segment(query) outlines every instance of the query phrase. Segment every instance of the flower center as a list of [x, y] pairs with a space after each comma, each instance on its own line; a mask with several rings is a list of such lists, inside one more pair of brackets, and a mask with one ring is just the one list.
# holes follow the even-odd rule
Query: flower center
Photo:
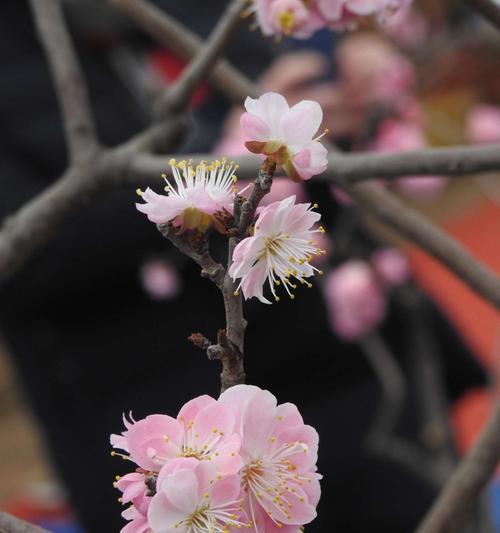
[[293, 518], [294, 506], [293, 502], [297, 500], [303, 502], [305, 496], [301, 488], [304, 483], [308, 483], [312, 480], [306, 476], [297, 473], [297, 468], [293, 461], [293, 455], [307, 453], [307, 446], [299, 441], [284, 444], [272, 452], [269, 456], [255, 460], [246, 466], [242, 473], [243, 487], [250, 497], [250, 508], [251, 518], [255, 524], [255, 506], [260, 505], [268, 515], [279, 527], [283, 519], [289, 520]]
[[296, 19], [294, 12], [290, 10], [282, 12], [278, 15], [278, 23], [284, 35], [290, 35], [293, 31], [295, 27]]

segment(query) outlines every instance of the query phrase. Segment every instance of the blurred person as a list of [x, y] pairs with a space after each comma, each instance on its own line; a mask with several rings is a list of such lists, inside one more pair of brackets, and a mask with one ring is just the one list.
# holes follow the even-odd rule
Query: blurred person
[[[223, 306], [218, 290], [200, 276], [198, 267], [180, 257], [153, 227], [135, 211], [133, 190], [111, 192], [68, 221], [59, 233], [1, 288], [1, 325], [26, 395], [43, 428], [51, 457], [87, 533], [118, 531], [124, 524], [112, 481], [124, 466], [109, 455], [109, 433], [121, 430], [121, 413], [131, 411], [138, 419], [153, 412], [174, 414], [185, 401], [199, 394], [218, 395], [220, 368], [185, 340], [195, 330], [211, 335], [223, 324]], [[273, 309], [254, 302], [247, 302], [246, 370], [249, 382], [274, 391], [280, 402], [291, 401], [299, 405], [306, 421], [317, 427], [320, 435], [320, 471], [324, 474], [322, 498], [316, 519], [306, 530], [311, 533], [335, 530], [347, 533], [371, 530], [400, 533], [412, 530], [435, 496], [435, 488], [397, 464], [367, 453], [362, 444], [375, 414], [380, 395], [379, 386], [357, 343], [345, 342], [331, 331], [318, 285]], [[2, 79], [0, 94], [1, 140], [2, 216], [8, 216], [64, 172], [66, 156], [61, 120], [48, 68], [36, 37], [26, 1], [5, 0], [0, 7], [0, 47]], [[123, 141], [149, 123], [147, 102], [126, 65], [144, 65], [158, 49], [155, 45], [98, 2], [67, 1], [67, 13], [89, 87], [101, 141], [111, 146]], [[485, 375], [431, 301], [425, 301], [422, 307], [438, 346], [449, 401], [483, 380]], [[311, 86], [300, 74], [306, 63], [299, 56], [280, 59], [266, 70], [262, 82], [304, 98], [320, 93], [331, 99], [331, 110], [339, 100], [321, 75], [325, 59], [308, 59], [310, 78], [320, 80]], [[210, 90], [197, 102], [195, 127], [183, 148], [188, 152], [211, 151], [228, 107], [221, 96]], [[228, 57], [254, 80], [271, 63], [274, 54], [261, 36], [242, 28], [229, 50]], [[159, 0], [155, 3], [205, 36], [226, 3], [222, 0], [208, 2]], [[168, 298], [152, 298], [140, 281], [143, 265], [168, 251], [168, 260], [182, 280], [182, 287]], [[401, 365], [406, 366], [405, 312], [397, 302], [391, 302], [382, 333]], [[409, 438], [416, 438], [415, 391], [411, 389], [397, 430]], [[328, 186], [311, 183], [306, 192], [325, 206], [330, 204]], [[357, 248], [370, 255], [376, 244], [360, 229], [354, 239]], [[325, 211], [326, 225], [334, 227], [341, 208], [336, 205]], [[333, 241], [333, 256], [337, 263], [345, 259]], [[165, 54], [165, 65], [176, 64], [176, 58]]]

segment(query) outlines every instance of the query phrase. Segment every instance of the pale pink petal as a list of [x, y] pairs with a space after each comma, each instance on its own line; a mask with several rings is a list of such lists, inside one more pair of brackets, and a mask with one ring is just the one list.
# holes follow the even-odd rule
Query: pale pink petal
[[[248, 112], [257, 116], [260, 118], [270, 126], [271, 135], [276, 132], [272, 131], [276, 128], [282, 115], [288, 111], [289, 107], [287, 102], [283, 95], [272, 92], [262, 94], [257, 100], [248, 97], [245, 101], [245, 107]], [[274, 129], [273, 125], [276, 125]]]
[[160, 471], [157, 480], [157, 489], [161, 490], [166, 479], [168, 479], [172, 475], [179, 470], [187, 469], [188, 470], [194, 470], [200, 462], [199, 460], [193, 457], [176, 457], [170, 461], [165, 464]]
[[[163, 481], [162, 491], [171, 503], [187, 517], [194, 512], [198, 506], [199, 500], [199, 489], [197, 477], [193, 470], [183, 469], [179, 469]], [[151, 501], [150, 508], [153, 503]]]
[[241, 491], [241, 483], [240, 476], [236, 475], [227, 475], [213, 484], [213, 487], [210, 493], [210, 500], [211, 506], [215, 507], [224, 506], [224, 505], [235, 501], [239, 498]]
[[296, 405], [292, 403], [285, 403], [277, 406], [276, 413], [277, 423], [274, 432], [275, 435], [281, 432], [290, 427], [294, 427], [299, 426], [303, 424], [303, 419]]
[[116, 448], [124, 450], [128, 452], [128, 444], [127, 437], [123, 435], [119, 435], [113, 434], [110, 437], [110, 442], [113, 447]]
[[297, 172], [302, 180], [309, 180], [312, 176], [320, 174], [326, 170], [328, 162], [327, 156], [328, 154], [327, 150], [319, 141], [314, 141], [310, 143], [293, 157], [293, 164]]
[[345, 0], [318, 0], [318, 6], [323, 16], [329, 21], [335, 21], [340, 20], [342, 15], [343, 7]]
[[148, 512], [148, 520], [152, 530], [158, 533], [169, 533], [180, 532], [184, 533], [188, 531], [188, 526], [184, 525], [177, 527], [175, 525], [187, 519], [190, 513], [187, 513], [175, 505], [167, 496], [164, 492], [158, 492], [153, 498], [150, 504]]
[[270, 130], [269, 126], [263, 119], [256, 115], [248, 113], [243, 113], [240, 119], [240, 125], [244, 133], [247, 137], [247, 139], [260, 141], [264, 141], [270, 139]]
[[233, 432], [234, 426], [234, 415], [230, 406], [222, 405], [218, 402], [214, 402], [203, 408], [196, 416], [193, 423], [193, 428], [194, 432], [199, 434], [199, 441], [201, 445], [213, 441], [216, 436], [221, 434], [230, 436]]
[[215, 467], [217, 472], [221, 474], [235, 474], [240, 471], [243, 465], [243, 460], [240, 454], [241, 444], [241, 439], [238, 434], [234, 434], [227, 438], [217, 447], [217, 451], [213, 454], [211, 462]]
[[323, 119], [323, 113], [321, 107], [317, 102], [304, 100], [292, 107], [281, 119], [280, 126], [282, 137], [288, 146], [301, 145], [309, 143], [320, 127]]
[[142, 195], [142, 199], [147, 203], [136, 203], [136, 208], [141, 212], [147, 215], [149, 220], [155, 223], [165, 223], [170, 221], [183, 212], [186, 208], [190, 207], [190, 202], [184, 198], [173, 196], [160, 195], [148, 188]]
[[269, 304], [272, 303], [263, 296], [263, 285], [267, 277], [267, 266], [265, 261], [259, 260], [251, 269], [247, 275], [242, 279], [241, 289], [246, 300], [247, 299], [253, 297], [257, 298], [263, 303]]
[[177, 418], [177, 420], [185, 425], [191, 421], [193, 421], [196, 416], [201, 410], [210, 405], [216, 403], [215, 399], [207, 395], [201, 395], [185, 403], [179, 412]]
[[176, 450], [175, 446], [179, 445], [183, 437], [183, 427], [178, 421], [166, 415], [152, 415], [132, 425], [128, 431], [127, 437], [131, 456], [136, 463], [144, 469], [157, 471], [166, 460], [176, 456]]

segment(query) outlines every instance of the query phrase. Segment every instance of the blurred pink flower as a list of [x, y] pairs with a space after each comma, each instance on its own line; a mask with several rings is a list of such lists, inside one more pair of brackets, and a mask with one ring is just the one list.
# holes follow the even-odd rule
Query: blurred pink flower
[[402, 285], [410, 279], [410, 267], [408, 259], [404, 253], [398, 249], [389, 247], [377, 250], [372, 256], [371, 261], [374, 270], [379, 278], [386, 286], [391, 287]]
[[352, 205], [354, 203], [350, 195], [343, 190], [339, 187], [333, 185], [331, 186], [330, 187], [330, 191], [336, 201], [340, 204], [344, 206]]
[[387, 19], [384, 26], [384, 31], [390, 35], [401, 46], [414, 48], [423, 43], [427, 38], [429, 34], [429, 28], [426, 20], [422, 14], [413, 7], [411, 2], [407, 2], [396, 11], [393, 16]]
[[307, 6], [303, 0], [256, 0], [254, 4], [258, 22], [264, 35], [277, 35], [292, 36], [296, 38], [303, 39], [310, 37], [317, 30], [325, 26], [325, 22], [312, 2]]
[[152, 499], [148, 511], [148, 518], [151, 529], [156, 533], [196, 533], [223, 532], [251, 526], [242, 508], [243, 495], [239, 475], [230, 475], [220, 476], [215, 466], [208, 462], [199, 462], [194, 459], [177, 459], [162, 469], [157, 481], [157, 493]]
[[[421, 149], [427, 147], [427, 142], [424, 134], [420, 126], [412, 122], [395, 120], [389, 119], [384, 121], [379, 127], [376, 138], [373, 144], [373, 148], [377, 151], [386, 152], [400, 152]], [[448, 180], [444, 177], [440, 176], [408, 176], [397, 179], [395, 186], [403, 193], [422, 199], [431, 199], [437, 195], [446, 185]]]
[[231, 409], [218, 403], [211, 397], [204, 395], [187, 402], [181, 409], [176, 419], [167, 415], [155, 414], [138, 421], [126, 422], [126, 430], [120, 435], [112, 435], [110, 440], [113, 447], [123, 449], [129, 454], [125, 457], [147, 471], [158, 472], [166, 464], [178, 457], [191, 457], [201, 461], [211, 461], [221, 473], [237, 473], [242, 463], [239, 453], [240, 447], [240, 439], [236, 431], [234, 414]]
[[467, 116], [466, 123], [466, 136], [468, 141], [473, 144], [491, 144], [500, 142], [500, 107], [492, 105], [480, 104], [472, 108]]
[[348, 29], [355, 26], [359, 18], [375, 16], [379, 22], [384, 22], [396, 13], [399, 8], [408, 3], [408, 0], [317, 0], [320, 13], [331, 27], [339, 30]]
[[319, 436], [313, 427], [305, 425], [296, 405], [289, 403], [278, 405], [275, 397], [269, 392], [251, 385], [237, 385], [229, 389], [221, 395], [219, 400], [222, 404], [236, 407], [242, 443], [242, 453], [244, 461], [242, 479], [245, 496], [244, 506], [248, 516], [253, 524], [252, 532], [257, 533], [297, 533], [299, 527], [312, 521], [316, 515], [316, 509], [321, 493], [319, 481], [321, 477], [316, 470]]
[[296, 202], [301, 203], [306, 201], [307, 197], [306, 193], [301, 183], [293, 182], [291, 180], [284, 178], [275, 178], [271, 189], [269, 193], [265, 195], [262, 201], [259, 205], [262, 206], [266, 206], [270, 204], [284, 199], [293, 195], [295, 196]]
[[243, 239], [235, 248], [229, 274], [234, 280], [242, 278], [236, 290], [242, 290], [245, 299], [256, 297], [263, 303], [272, 303], [263, 296], [264, 285], [267, 281], [274, 299], [279, 302], [274, 286], [282, 285], [293, 300], [292, 290], [297, 286], [290, 280], [294, 278], [302, 284], [311, 285], [303, 279], [311, 276], [319, 270], [310, 264], [311, 257], [322, 252], [312, 240], [313, 234], [322, 230], [313, 230], [312, 226], [320, 220], [320, 215], [312, 210], [311, 204], [295, 204], [295, 195], [264, 207], [257, 218], [253, 236]]
[[146, 214], [150, 221], [159, 224], [170, 222], [182, 231], [186, 229], [196, 229], [204, 231], [217, 222], [214, 215], [224, 210], [231, 211], [234, 197], [234, 173], [238, 166], [231, 163], [216, 161], [209, 164], [203, 162], [193, 168], [191, 162], [182, 161], [178, 163], [174, 160], [170, 162], [175, 183], [175, 187], [169, 182], [165, 174], [163, 176], [167, 184], [166, 188], [167, 194], [163, 195], [157, 194], [149, 188], [144, 192], [137, 190], [139, 194], [146, 203], [136, 203], [137, 210]]
[[338, 47], [336, 52], [341, 84], [344, 88], [346, 96], [353, 105], [369, 106], [375, 104], [382, 104], [394, 107], [400, 107], [402, 103], [409, 99], [414, 90], [416, 81], [416, 70], [410, 60], [399, 52], [389, 43], [376, 34], [365, 34], [361, 33], [350, 36], [342, 41]]
[[171, 263], [162, 259], [153, 259], [145, 262], [140, 269], [140, 278], [142, 286], [149, 297], [155, 300], [168, 300], [176, 297], [180, 292], [182, 283], [177, 271]]
[[356, 340], [369, 332], [381, 323], [385, 316], [386, 302], [383, 291], [369, 265], [361, 260], [350, 260], [333, 270], [327, 277], [324, 289], [325, 297], [333, 330], [342, 338], [349, 340]]
[[322, 173], [327, 168], [327, 151], [317, 138], [313, 138], [321, 125], [323, 117], [322, 109], [317, 102], [303, 100], [290, 108], [286, 100], [282, 95], [275, 93], [266, 93], [257, 99], [247, 98], [245, 102], [246, 112], [242, 114], [240, 121], [241, 126], [247, 138], [246, 147], [251, 153], [262, 154], [275, 161], [278, 165], [282, 165], [289, 177], [296, 181], [307, 180], [313, 176]]

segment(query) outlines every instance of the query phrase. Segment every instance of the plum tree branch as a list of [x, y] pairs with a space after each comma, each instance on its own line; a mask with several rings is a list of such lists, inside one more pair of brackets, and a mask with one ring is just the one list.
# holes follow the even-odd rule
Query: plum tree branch
[[70, 160], [73, 164], [84, 163], [90, 160], [97, 150], [97, 136], [86, 86], [77, 58], [74, 48], [64, 22], [64, 18], [61, 5], [59, 0], [47, 0], [43, 2], [35, 0], [30, 0], [32, 10], [37, 31], [50, 67], [61, 109], [69, 152]]
[[494, 0], [465, 0], [465, 3], [475, 10], [500, 31], [500, 5]]
[[233, 0], [229, 4], [205, 43], [193, 57], [193, 58], [183, 71], [178, 80], [165, 95], [160, 104], [160, 112], [164, 114], [169, 114], [180, 109], [184, 109], [188, 106], [190, 98], [198, 86], [201, 80], [205, 79], [215, 63], [223, 53], [231, 37], [236, 30], [246, 0]]
[[[138, 25], [155, 40], [185, 60], [189, 60], [197, 54], [204, 45], [203, 40], [190, 30], [163, 11], [146, 0], [108, 0], [112, 5]], [[247, 96], [252, 96], [256, 97], [259, 93], [258, 89], [250, 83], [249, 87], [249, 80], [227, 61], [222, 59], [218, 62], [209, 78], [213, 85], [231, 101], [238, 104]]]
[[[479, 147], [461, 146], [446, 148], [436, 148], [398, 153], [347, 153], [333, 152], [328, 155], [328, 169], [322, 174], [314, 178], [314, 180], [331, 181], [341, 178], [349, 184], [381, 178], [388, 180], [394, 180], [406, 175], [418, 176], [433, 175], [444, 175], [456, 177], [465, 177], [483, 173], [500, 172], [500, 145], [488, 145]], [[165, 166], [165, 159], [154, 155], [140, 154], [132, 162], [137, 180], [146, 179], [156, 179]], [[252, 155], [243, 155], [235, 158], [240, 167], [237, 174], [243, 179], [251, 179], [260, 163], [259, 159]], [[197, 161], [213, 157], [209, 154], [189, 154], [181, 157]]]
[[0, 511], [0, 533], [49, 533], [48, 531], [40, 527], [31, 524], [22, 520], [16, 518], [4, 512]]
[[480, 435], [475, 445], [462, 461], [449, 480], [416, 533], [457, 533], [462, 531], [471, 507], [475, 504], [479, 496], [498, 465], [500, 457], [500, 405], [497, 401], [490, 419]]

